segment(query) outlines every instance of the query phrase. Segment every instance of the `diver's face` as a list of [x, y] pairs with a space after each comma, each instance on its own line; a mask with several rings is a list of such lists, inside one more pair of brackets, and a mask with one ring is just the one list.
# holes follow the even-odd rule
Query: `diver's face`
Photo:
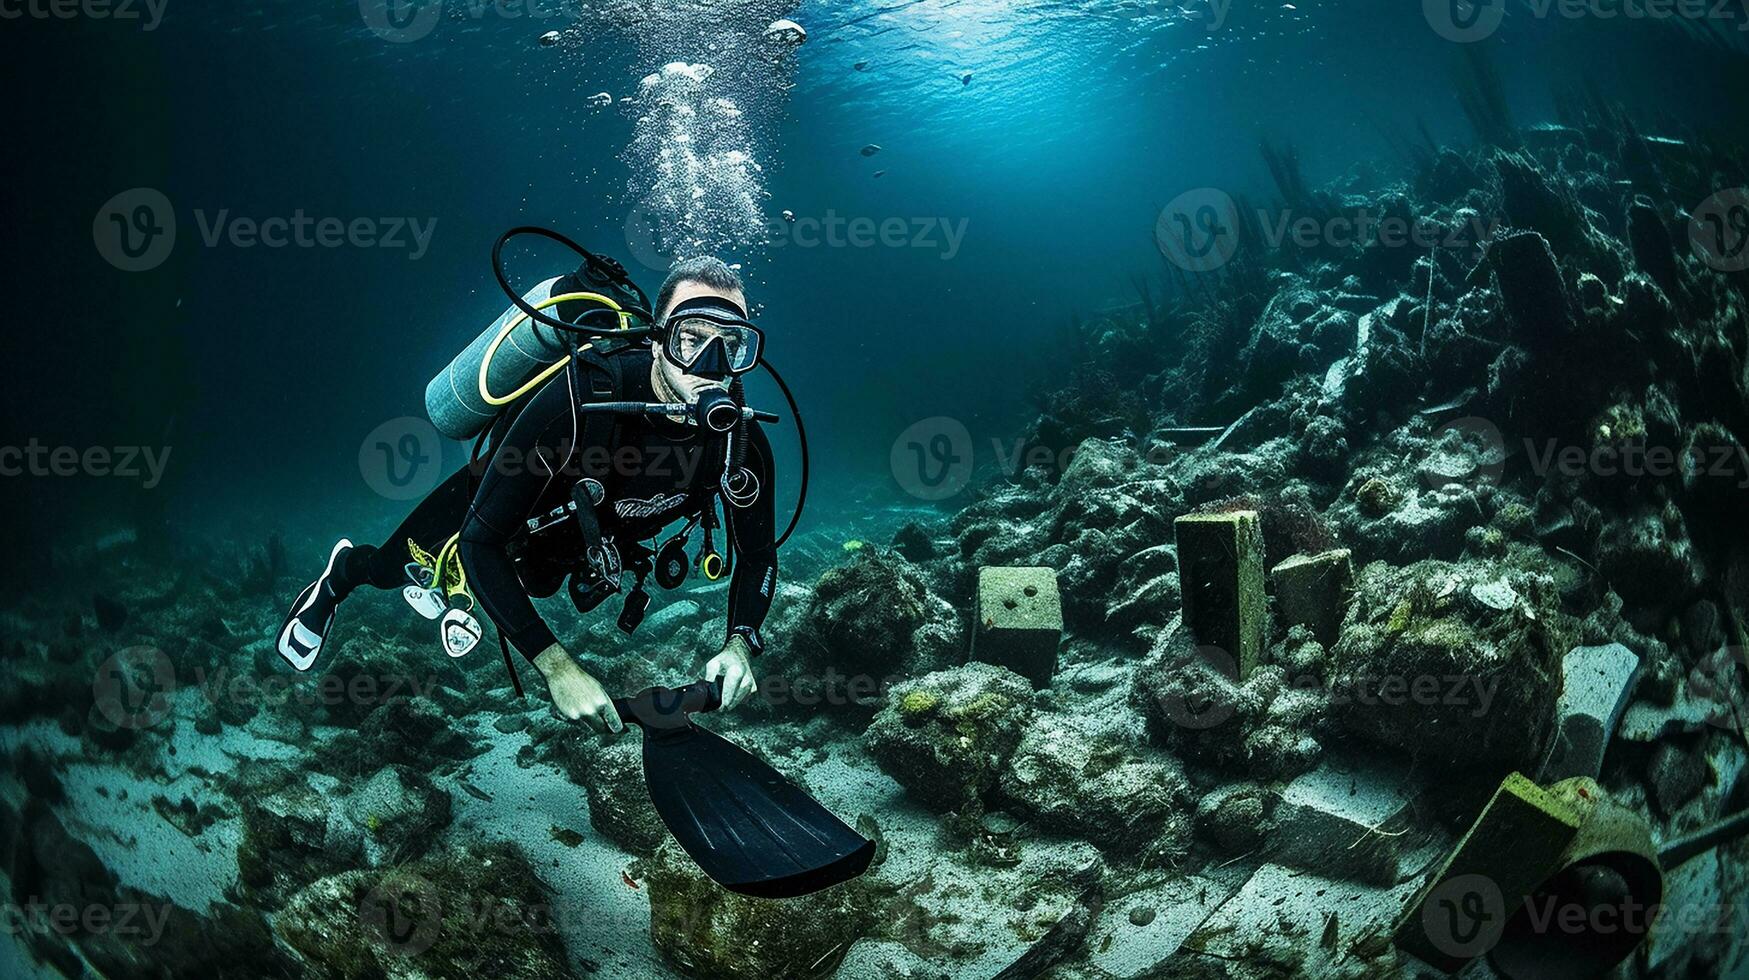
[[[716, 381], [688, 374], [675, 365], [658, 351], [654, 359], [654, 369], [668, 388], [688, 404], [696, 404], [701, 393], [710, 388], [727, 388], [731, 379]], [[682, 282], [677, 288], [668, 306], [659, 312], [664, 320], [669, 311], [681, 303], [701, 297], [716, 297], [732, 301], [738, 309], [746, 309], [746, 301], [743, 293], [737, 290], [723, 291], [695, 282]]]

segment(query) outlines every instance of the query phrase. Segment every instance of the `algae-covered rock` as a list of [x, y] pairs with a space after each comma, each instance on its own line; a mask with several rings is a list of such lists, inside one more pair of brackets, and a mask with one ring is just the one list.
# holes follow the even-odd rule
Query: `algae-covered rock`
[[1681, 513], [1674, 506], [1660, 510], [1647, 508], [1630, 517], [1605, 524], [1598, 540], [1595, 564], [1616, 591], [1630, 603], [1648, 606], [1659, 606], [1688, 598], [1698, 585], [1701, 569], [1689, 540]]
[[366, 863], [372, 867], [399, 863], [421, 854], [430, 847], [436, 834], [449, 825], [453, 803], [450, 795], [422, 773], [401, 765], [391, 765], [380, 770], [347, 797], [328, 835], [331, 850], [340, 839], [356, 840]]
[[981, 663], [971, 663], [895, 685], [865, 734], [869, 752], [884, 770], [925, 804], [948, 812], [978, 801], [994, 783], [1020, 740], [1023, 727], [1031, 715], [1034, 694], [1030, 682], [1007, 669]]
[[342, 776], [363, 776], [374, 772], [385, 763], [397, 763], [426, 772], [482, 754], [487, 746], [469, 736], [452, 714], [425, 696], [390, 699], [368, 715], [357, 733], [344, 733], [323, 745], [314, 764], [316, 769]]
[[757, 899], [729, 892], [706, 876], [673, 842], [661, 846], [646, 866], [645, 884], [650, 898], [652, 941], [661, 954], [686, 975], [721, 980], [769, 980], [830, 975], [852, 945], [873, 927], [876, 915], [866, 887], [860, 878], [794, 899]]
[[963, 646], [963, 631], [957, 614], [947, 602], [932, 592], [912, 564], [895, 553], [863, 549], [851, 563], [829, 570], [821, 578], [795, 629], [790, 645], [810, 670], [878, 680], [903, 673], [927, 671], [948, 662]]
[[1550, 727], [1559, 686], [1559, 659], [1571, 646], [1575, 625], [1560, 609], [1552, 576], [1503, 562], [1451, 563], [1429, 560], [1402, 568], [1375, 561], [1364, 569], [1357, 584], [1356, 601], [1336, 646], [1330, 651], [1330, 693], [1339, 721], [1350, 731], [1416, 757], [1464, 767], [1522, 767], [1536, 764]]
[[[114, 978], [189, 976], [221, 978], [292, 977], [296, 970], [277, 947], [260, 911], [220, 902], [203, 915], [175, 904], [168, 898], [121, 885], [89, 845], [71, 835], [50, 807], [39, 799], [28, 799], [20, 812], [0, 803], [0, 852], [14, 903], [7, 930], [10, 940], [67, 976], [95, 975]], [[71, 921], [46, 912], [70, 908], [78, 913]]]
[[573, 740], [585, 742], [581, 768], [572, 777], [582, 784], [588, 797], [591, 826], [624, 849], [635, 854], [649, 855], [669, 834], [652, 804], [643, 771], [641, 739], [622, 737], [605, 743], [588, 740]]
[[1189, 762], [1271, 778], [1291, 776], [1311, 767], [1322, 750], [1313, 733], [1325, 712], [1326, 700], [1315, 690], [1316, 678], [1290, 677], [1280, 665], [1261, 665], [1241, 684], [1237, 664], [1229, 655], [1198, 646], [1183, 627], [1162, 633], [1151, 656], [1136, 672], [1130, 694], [1131, 704], [1143, 715], [1153, 738]]
[[245, 893], [270, 903], [313, 880], [345, 868], [353, 855], [328, 848], [328, 829], [334, 802], [300, 778], [295, 778], [276, 789], [242, 798], [242, 836], [237, 849], [238, 879]]
[[1212, 841], [1223, 850], [1238, 853], [1250, 852], [1264, 842], [1275, 826], [1270, 817], [1276, 797], [1257, 783], [1241, 782], [1224, 785], [1204, 795], [1197, 803], [1196, 824], [1198, 833]]
[[1030, 722], [998, 783], [998, 792], [1014, 811], [1029, 817], [1046, 829], [1083, 838], [1110, 849], [1131, 852], [1144, 848], [1155, 854], [1180, 855], [1187, 849], [1190, 827], [1185, 812], [1190, 799], [1188, 784], [1180, 767], [1168, 758], [1146, 757], [1133, 748], [1084, 732], [1063, 716], [1039, 714]]
[[337, 977], [454, 980], [483, 976], [537, 980], [572, 976], [547, 893], [518, 847], [501, 843], [448, 852], [386, 870], [354, 870], [320, 879], [293, 896], [276, 917], [275, 930], [283, 941], [305, 957], [318, 974]]

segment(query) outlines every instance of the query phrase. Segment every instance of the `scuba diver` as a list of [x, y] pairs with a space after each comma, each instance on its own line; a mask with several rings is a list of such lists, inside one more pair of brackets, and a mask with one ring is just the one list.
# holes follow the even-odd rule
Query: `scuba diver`
[[[705, 666], [704, 680], [720, 683], [722, 706], [732, 707], [757, 689], [750, 661], [763, 650], [759, 630], [776, 588], [777, 549], [796, 524], [776, 535], [772, 451], [759, 424], [778, 417], [746, 407], [741, 378], [761, 364], [762, 332], [749, 321], [744, 286], [737, 272], [715, 257], [677, 262], [651, 305], [618, 262], [586, 252], [557, 232], [522, 227], [506, 233], [493, 249], [494, 271], [513, 305], [427, 386], [427, 411], [437, 428], [452, 439], [478, 437], [471, 462], [432, 491], [381, 545], [335, 544], [323, 573], [296, 597], [278, 635], [278, 650], [297, 670], [309, 670], [329, 634], [338, 605], [359, 585], [397, 589], [423, 617], [442, 620], [440, 634], [451, 657], [470, 652], [482, 636], [474, 605], [496, 626], [512, 682], [522, 691], [508, 652], [512, 645], [542, 674], [557, 714], [603, 732], [624, 729], [608, 692], [557, 639], [530, 599], [553, 596], [565, 581], [577, 610], [586, 613], [613, 596], [624, 595], [620, 629], [634, 631], [649, 603], [645, 576], [673, 589], [696, 567], [711, 582], [730, 576], [725, 641]], [[508, 238], [531, 233], [564, 243], [585, 258], [579, 269], [519, 295], [504, 276], [500, 252]], [[690, 562], [686, 549], [694, 530], [702, 531], [702, 547]], [[715, 547], [720, 502], [726, 552]], [[654, 539], [681, 520], [685, 526], [658, 545]], [[787, 384], [766, 364], [791, 403]], [[806, 495], [805, 435], [801, 490]]]

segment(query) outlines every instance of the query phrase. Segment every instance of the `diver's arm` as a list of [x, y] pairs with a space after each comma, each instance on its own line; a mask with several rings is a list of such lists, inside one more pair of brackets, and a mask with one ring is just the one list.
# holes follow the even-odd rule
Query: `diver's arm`
[[459, 555], [477, 602], [502, 635], [531, 661], [557, 643], [556, 636], [539, 615], [524, 590], [506, 547], [552, 482], [565, 478], [552, 476], [551, 468], [563, 469], [568, 460], [558, 458], [558, 447], [571, 448], [572, 422], [568, 385], [561, 375], [535, 393], [495, 448], [482, 476], [460, 534]]
[[729, 591], [727, 626], [728, 639], [744, 639], [750, 655], [762, 653], [763, 643], [758, 632], [770, 608], [777, 584], [777, 550], [775, 544], [775, 484], [770, 447], [758, 424], [747, 427], [750, 435], [745, 464], [758, 480], [760, 492], [755, 502], [745, 509], [725, 504], [724, 509], [735, 560]]
[[620, 731], [624, 728], [603, 686], [564, 649], [528, 598], [506, 549], [509, 540], [554, 481], [563, 480], [575, 431], [568, 384], [561, 377], [541, 388], [517, 417], [497, 447], [482, 478], [460, 536], [459, 554], [477, 602], [505, 638], [536, 666], [544, 678], [556, 710], [566, 721], [583, 721], [598, 731]]

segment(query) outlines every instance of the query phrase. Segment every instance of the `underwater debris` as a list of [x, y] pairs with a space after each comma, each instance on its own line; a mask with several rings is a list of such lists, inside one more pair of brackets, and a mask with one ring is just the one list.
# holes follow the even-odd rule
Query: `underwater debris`
[[1146, 849], [1154, 859], [1171, 863], [1189, 851], [1192, 823], [1186, 812], [1191, 799], [1188, 782], [1179, 766], [1170, 757], [1143, 753], [1083, 730], [1066, 718], [1038, 713], [1028, 725], [997, 782], [997, 794], [1011, 810], [1049, 830], [1084, 838], [1104, 849], [1130, 854]]
[[1055, 674], [1063, 628], [1062, 608], [1054, 569], [1046, 567], [985, 567], [978, 569], [977, 614], [972, 636], [970, 658], [1000, 665], [1028, 678], [1036, 688], [1050, 687]]
[[[1576, 623], [1562, 611], [1550, 576], [1539, 570], [1480, 560], [1460, 563], [1425, 560], [1402, 568], [1374, 561], [1357, 577], [1354, 609], [1345, 622], [1339, 642], [1330, 650], [1330, 686], [1340, 694], [1335, 720], [1383, 749], [1454, 767], [1536, 767], [1550, 733], [1560, 681], [1559, 664], [1576, 634]], [[1475, 587], [1505, 579], [1517, 597], [1504, 609], [1478, 596]]]
[[1028, 681], [1006, 669], [982, 663], [971, 663], [894, 685], [863, 736], [871, 758], [921, 802], [939, 811], [977, 810], [985, 792], [995, 785], [1020, 741], [1033, 709], [1033, 689]]
[[1268, 609], [1264, 586], [1264, 542], [1257, 512], [1235, 511], [1225, 513], [1181, 516], [1174, 521], [1185, 624], [1201, 645], [1212, 647], [1234, 664], [1238, 681], [1246, 680], [1259, 662], [1268, 627]]
[[645, 885], [650, 901], [650, 937], [660, 954], [687, 975], [718, 977], [728, 980], [768, 980], [775, 977], [804, 977], [830, 975], [852, 943], [876, 926], [875, 903], [866, 880], [857, 879], [801, 897], [779, 901], [752, 898], [727, 891], [708, 878], [672, 841], [660, 847], [645, 864]]

